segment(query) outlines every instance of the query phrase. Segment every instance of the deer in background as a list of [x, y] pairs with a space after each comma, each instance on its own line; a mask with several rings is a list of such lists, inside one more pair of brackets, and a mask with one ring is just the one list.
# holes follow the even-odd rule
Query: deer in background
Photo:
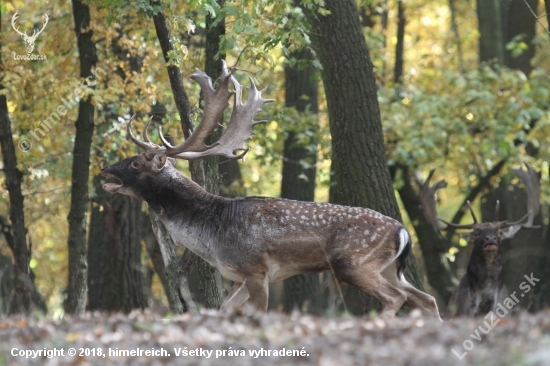
[[502, 257], [501, 240], [511, 238], [522, 228], [539, 228], [532, 225], [534, 218], [538, 213], [540, 206], [539, 196], [540, 194], [539, 179], [533, 168], [526, 163], [526, 171], [520, 168], [513, 170], [525, 184], [528, 194], [528, 213], [516, 222], [499, 221], [499, 202], [497, 201], [493, 222], [478, 222], [469, 200], [468, 204], [474, 223], [462, 225], [450, 223], [438, 217], [436, 212], [435, 195], [437, 190], [447, 186], [446, 181], [440, 180], [430, 187], [430, 181], [435, 170], [431, 170], [428, 177], [421, 187], [420, 198], [425, 216], [438, 232], [452, 229], [466, 229], [470, 231], [461, 235], [472, 247], [472, 252], [467, 267], [467, 272], [461, 279], [458, 286], [453, 293], [447, 308], [447, 315], [451, 317], [458, 316], [483, 316], [491, 311], [495, 311], [498, 304], [508, 297], [508, 291], [503, 281], [502, 270]]
[[[152, 143], [147, 134], [147, 123], [142, 134], [144, 142], [135, 137], [131, 130], [131, 119], [127, 126], [127, 136], [145, 152], [101, 169], [104, 176], [115, 178], [118, 182], [105, 184], [103, 188], [110, 192], [130, 195], [146, 201], [167, 227], [176, 245], [184, 246], [206, 260], [234, 284], [221, 308], [230, 308], [241, 305], [248, 300], [259, 310], [266, 311], [268, 302], [268, 283], [285, 279], [296, 274], [331, 270], [338, 279], [349, 283], [379, 299], [383, 305], [383, 315], [393, 316], [405, 302], [439, 318], [437, 306], [433, 297], [420, 291], [407, 282], [403, 275], [406, 260], [411, 248], [411, 237], [400, 222], [369, 209], [283, 199], [252, 197], [233, 199], [212, 195], [177, 170], [172, 158], [193, 159], [217, 155], [232, 159], [242, 158], [247, 153], [243, 143], [251, 137], [253, 125], [260, 123], [253, 119], [264, 103], [271, 101], [262, 98], [252, 79], [246, 103], [242, 104], [242, 87], [228, 71], [224, 62], [217, 89], [213, 88], [211, 79], [204, 73], [198, 70], [190, 77], [201, 85], [205, 101], [203, 117], [192, 135], [180, 145], [172, 147], [158, 130], [163, 147]], [[216, 143], [206, 147], [204, 142], [217, 125], [232, 94], [235, 95], [233, 110], [225, 132]], [[230, 80], [236, 92], [229, 91]]]

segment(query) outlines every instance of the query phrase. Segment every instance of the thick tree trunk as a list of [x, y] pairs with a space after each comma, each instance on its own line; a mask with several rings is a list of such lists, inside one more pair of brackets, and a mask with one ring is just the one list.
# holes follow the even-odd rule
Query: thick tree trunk
[[508, 43], [515, 37], [519, 35], [523, 35], [522, 41], [526, 43], [528, 47], [520, 56], [515, 57], [507, 49], [505, 53], [506, 59], [506, 66], [523, 71], [528, 76], [532, 69], [531, 60], [535, 53], [535, 44], [532, 43], [535, 36], [537, 19], [532, 15], [530, 8], [536, 13], [537, 9], [538, 1], [534, 0], [511, 0], [509, 6], [507, 21], [505, 24], [507, 27], [504, 39], [504, 44]]
[[[8, 305], [8, 313], [30, 313], [35, 303], [42, 311], [47, 312], [46, 306], [36, 289], [29, 265], [31, 257], [31, 249], [26, 238], [27, 230], [25, 225], [24, 210], [24, 198], [21, 191], [22, 173], [18, 170], [14, 143], [12, 138], [11, 123], [8, 112], [6, 95], [0, 92], [0, 144], [3, 160], [3, 172], [5, 176], [5, 184], [8, 191], [9, 201], [9, 218], [11, 225], [3, 224], [3, 229], [10, 228], [4, 232], [14, 258], [14, 295]], [[0, 81], [0, 91], [4, 90], [1, 79]], [[4, 68], [0, 56], [0, 69]], [[2, 48], [1, 37], [0, 39], [0, 52]], [[0, 20], [0, 36], [2, 26]]]
[[[88, 252], [88, 310], [101, 310], [129, 312], [134, 309], [143, 309], [147, 307], [147, 301], [144, 290], [143, 266], [141, 262], [141, 233], [139, 229], [142, 225], [141, 201], [128, 196], [110, 194], [103, 191], [96, 192], [95, 204], [92, 208]], [[96, 177], [94, 186], [101, 187], [100, 177]]]
[[480, 35], [479, 40], [479, 63], [491, 61], [503, 65], [504, 63], [504, 51], [502, 30], [501, 23], [501, 8], [498, 0], [477, 0], [477, 7], [478, 27]]
[[[322, 74], [328, 105], [333, 152], [332, 157], [332, 183], [330, 193], [330, 202], [361, 207], [368, 207], [401, 221], [400, 214], [387, 164], [373, 67], [360, 24], [355, 1], [349, 0], [327, 0], [325, 4], [331, 15], [309, 14], [312, 25], [312, 38], [323, 67]], [[363, 294], [361, 303], [347, 308], [354, 313], [361, 313], [375, 308], [372, 298]], [[407, 270], [405, 274], [415, 286], [421, 287], [413, 255], [409, 257]]]
[[[312, 132], [319, 128], [317, 123], [307, 126], [300, 126], [296, 129], [291, 127], [285, 140], [284, 145], [281, 191], [282, 198], [304, 201], [314, 201], [317, 150], [310, 148], [318, 144]], [[304, 49], [290, 55], [298, 60], [308, 60], [308, 66], [301, 71], [297, 63], [293, 66], [285, 65], [285, 88], [286, 96], [285, 103], [286, 107], [294, 108], [306, 116], [310, 113], [318, 113], [318, 84], [312, 77], [316, 71], [311, 62], [313, 58], [309, 50]], [[326, 309], [326, 298], [322, 292], [322, 278], [319, 274], [313, 273], [294, 276], [284, 281], [284, 310], [288, 312], [296, 308], [312, 313], [320, 314]], [[306, 133], [311, 132], [309, 141], [300, 142], [296, 135], [302, 131]], [[298, 120], [296, 123], [304, 124]]]
[[[198, 263], [198, 271], [200, 276], [199, 285], [199, 301], [206, 307], [219, 307], [220, 303], [221, 283], [221, 278], [217, 271], [211, 267], [202, 259], [197, 257], [189, 261]], [[189, 131], [193, 131], [193, 122], [191, 118], [191, 109], [188, 97], [183, 85], [182, 74], [180, 69], [173, 65], [167, 66], [170, 83], [174, 98], [180, 117], [185, 138], [189, 138]], [[206, 189], [212, 191], [214, 187], [219, 187], [219, 183], [216, 179], [214, 174], [217, 174], [217, 165], [215, 168], [215, 173], [211, 173], [211, 169], [205, 169], [203, 162], [190, 162], [191, 178]], [[170, 35], [164, 14], [161, 11], [153, 16], [157, 37], [161, 46], [165, 61], [168, 61], [168, 53], [174, 49], [170, 41]], [[178, 278], [177, 272], [169, 273], [177, 270], [177, 263], [165, 263], [169, 280]], [[160, 1], [150, 1], [153, 5], [157, 6], [161, 5]], [[171, 245], [169, 243], [159, 242], [161, 246]], [[159, 225], [160, 230], [165, 230], [164, 225]], [[170, 251], [170, 248], [160, 248], [164, 251]], [[165, 238], [165, 235], [157, 236], [157, 238]], [[188, 256], [196, 256], [189, 252]], [[180, 279], [187, 283], [187, 279]], [[169, 256], [165, 258], [174, 258]]]

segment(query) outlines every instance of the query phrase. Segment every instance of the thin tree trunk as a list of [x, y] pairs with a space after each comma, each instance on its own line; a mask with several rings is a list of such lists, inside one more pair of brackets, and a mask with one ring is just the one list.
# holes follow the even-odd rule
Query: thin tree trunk
[[462, 50], [460, 34], [456, 18], [456, 13], [455, 0], [449, 0], [449, 7], [451, 15], [451, 30], [453, 31], [455, 38], [457, 50], [458, 64], [459, 70], [463, 75], [466, 72]]
[[393, 82], [396, 84], [400, 84], [402, 81], [403, 72], [404, 68], [404, 41], [406, 21], [405, 11], [405, 7], [402, 0], [398, 0], [398, 12], [397, 35], [397, 41], [395, 51], [395, 62]]
[[[5, 176], [5, 184], [8, 191], [9, 201], [9, 219], [12, 225], [2, 224], [4, 233], [14, 257], [14, 295], [8, 305], [8, 313], [14, 313], [19, 312], [30, 313], [35, 303], [42, 311], [46, 312], [47, 308], [36, 288], [29, 265], [31, 257], [31, 247], [26, 238], [27, 230], [25, 225], [24, 208], [24, 198], [21, 191], [22, 173], [18, 170], [14, 143], [12, 136], [11, 123], [8, 112], [6, 94], [0, 93], [0, 144], [3, 160], [3, 172]], [[2, 43], [2, 38], [0, 37], [0, 69], [4, 69], [1, 57]], [[0, 79], [0, 91], [4, 91], [4, 87]], [[0, 18], [0, 35], [2, 27]]]
[[[94, 128], [94, 107], [90, 98], [80, 100], [78, 115], [75, 125], [76, 133], [73, 154], [70, 209], [68, 217], [69, 230], [68, 239], [69, 263], [67, 295], [64, 305], [65, 313], [80, 315], [85, 311], [87, 288], [86, 278], [87, 274], [86, 247], [86, 214], [88, 210], [88, 189], [90, 158], [90, 150]], [[90, 21], [90, 8], [79, 0], [72, 0], [73, 11], [80, 62], [80, 77], [93, 77], [92, 69], [97, 63], [96, 47], [92, 39], [93, 32], [89, 29]]]
[[[330, 202], [361, 207], [368, 207], [401, 221], [400, 214], [387, 164], [373, 67], [360, 24], [356, 5], [354, 0], [328, 0], [324, 3], [331, 14], [326, 16], [308, 13], [312, 26], [312, 40], [323, 66], [322, 74], [327, 99], [333, 150], [331, 169], [333, 173], [330, 192]], [[408, 256], [408, 266], [405, 275], [416, 287], [421, 287], [414, 257]], [[371, 297], [363, 294], [361, 302], [350, 311], [360, 313], [381, 307], [375, 304]]]
[[[180, 69], [173, 65], [167, 66], [170, 83], [176, 106], [179, 113], [183, 131], [185, 138], [189, 138], [189, 131], [193, 131], [193, 122], [191, 118], [191, 109], [188, 96], [183, 86], [183, 76]], [[207, 267], [208, 263], [199, 264], [201, 279], [200, 287], [204, 292], [199, 297], [205, 301], [203, 305], [207, 307], [215, 307], [219, 306], [220, 300], [220, 296], [214, 294], [220, 294], [221, 277], [212, 270]], [[164, 14], [161, 11], [153, 16], [156, 31], [165, 61], [169, 60], [168, 55], [170, 51], [173, 51], [173, 46], [170, 42], [170, 35]], [[192, 179], [199, 184], [207, 189], [214, 187], [216, 184], [212, 179], [211, 171], [206, 171], [201, 161], [191, 161], [189, 165]], [[165, 263], [168, 279], [177, 278], [177, 274], [169, 272], [177, 270], [177, 261], [175, 264], [171, 263]], [[151, 1], [151, 5], [161, 6], [160, 1]], [[200, 263], [205, 260], [196, 257], [192, 262], [196, 262]], [[163, 242], [158, 242], [162, 246], [167, 246], [171, 243]], [[165, 225], [159, 225], [162, 231]], [[164, 252], [170, 248], [161, 248]], [[205, 187], [206, 184], [213, 184], [209, 187]], [[162, 234], [161, 238], [167, 237]], [[195, 254], [187, 253], [190, 256]], [[189, 279], [180, 279], [186, 281]]]

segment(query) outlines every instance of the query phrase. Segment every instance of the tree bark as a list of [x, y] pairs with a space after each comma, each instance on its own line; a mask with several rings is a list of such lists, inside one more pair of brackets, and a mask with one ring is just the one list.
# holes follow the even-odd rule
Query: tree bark
[[406, 21], [405, 10], [405, 6], [402, 0], [398, 0], [398, 12], [397, 35], [397, 39], [395, 51], [395, 62], [393, 82], [396, 84], [400, 84], [402, 81], [404, 66], [404, 41]]
[[[141, 261], [141, 231], [136, 229], [142, 227], [141, 201], [131, 197], [122, 195], [115, 195], [101, 191], [96, 193], [90, 221], [90, 231], [88, 251], [88, 310], [97, 310], [120, 311], [127, 313], [134, 309], [144, 309], [148, 306], [144, 290], [143, 265]], [[101, 177], [96, 177], [94, 186], [101, 187]]]
[[[22, 173], [17, 167], [16, 153], [11, 130], [11, 123], [8, 112], [7, 99], [5, 94], [0, 93], [0, 144], [3, 160], [3, 172], [5, 176], [5, 184], [8, 191], [9, 201], [9, 218], [11, 225], [2, 222], [2, 228], [14, 257], [14, 295], [8, 305], [8, 313], [12, 314], [20, 312], [28, 314], [32, 311], [34, 305], [45, 312], [47, 311], [46, 305], [36, 289], [29, 264], [31, 257], [31, 247], [26, 238], [27, 231], [24, 214], [24, 198], [21, 191]], [[2, 40], [0, 37], [0, 70], [4, 69], [1, 57]], [[0, 79], [0, 92], [5, 89]], [[1, 19], [0, 21], [0, 36], [1, 32]]]
[[[330, 202], [361, 207], [368, 207], [401, 221], [400, 214], [387, 164], [373, 66], [362, 31], [355, 1], [349, 0], [329, 0], [324, 3], [331, 14], [326, 16], [308, 13], [312, 28], [312, 40], [323, 66], [322, 74], [327, 100], [333, 149], [331, 169], [333, 173], [330, 192]], [[358, 314], [381, 306], [373, 302], [372, 297], [363, 294], [361, 302], [355, 306], [348, 306], [348, 310]], [[409, 256], [405, 274], [412, 284], [421, 287], [417, 272], [416, 263], [413, 256]]]
[[418, 195], [413, 187], [411, 180], [411, 173], [407, 167], [402, 167], [404, 184], [398, 191], [404, 207], [414, 227], [422, 253], [424, 260], [428, 282], [439, 295], [441, 299], [439, 310], [444, 313], [455, 286], [447, 260], [444, 256], [448, 251], [450, 246], [450, 241], [444, 236], [440, 235], [426, 219], [424, 215]]
[[498, 0], [477, 0], [477, 7], [478, 27], [480, 35], [479, 40], [479, 62], [495, 62], [500, 65], [504, 65], [504, 51], [502, 30], [501, 21], [501, 8]]
[[[65, 313], [79, 315], [85, 311], [87, 288], [86, 278], [87, 274], [86, 247], [86, 215], [88, 208], [88, 189], [90, 158], [90, 150], [94, 128], [94, 107], [90, 98], [80, 100], [78, 115], [75, 125], [76, 129], [75, 143], [73, 151], [71, 198], [70, 209], [68, 217], [69, 230], [68, 237], [69, 265], [67, 295], [64, 305]], [[97, 63], [96, 47], [92, 39], [93, 32], [89, 29], [90, 21], [90, 8], [79, 0], [72, 0], [73, 11], [80, 62], [80, 77], [93, 77], [92, 69]]]
[[504, 40], [504, 45], [509, 42], [515, 37], [519, 35], [524, 35], [522, 41], [526, 43], [528, 47], [520, 56], [515, 57], [507, 49], [505, 53], [506, 59], [506, 65], [511, 68], [520, 70], [528, 76], [532, 69], [531, 61], [535, 53], [535, 45], [532, 43], [536, 33], [536, 24], [537, 20], [530, 11], [530, 7], [536, 14], [538, 2], [535, 0], [510, 0], [508, 15], [506, 23], [507, 27]]

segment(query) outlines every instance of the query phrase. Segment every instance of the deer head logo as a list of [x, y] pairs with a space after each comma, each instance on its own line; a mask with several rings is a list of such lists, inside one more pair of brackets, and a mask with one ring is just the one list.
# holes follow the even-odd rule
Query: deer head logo
[[33, 51], [37, 37], [40, 35], [45, 28], [48, 22], [49, 18], [47, 14], [44, 14], [45, 21], [43, 23], [42, 29], [38, 30], [33, 30], [33, 34], [31, 36], [27, 35], [26, 30], [23, 32], [19, 31], [19, 27], [16, 25], [16, 21], [19, 16], [17, 10], [16, 13], [13, 15], [11, 23], [13, 28], [24, 40], [26, 49], [29, 54]]

